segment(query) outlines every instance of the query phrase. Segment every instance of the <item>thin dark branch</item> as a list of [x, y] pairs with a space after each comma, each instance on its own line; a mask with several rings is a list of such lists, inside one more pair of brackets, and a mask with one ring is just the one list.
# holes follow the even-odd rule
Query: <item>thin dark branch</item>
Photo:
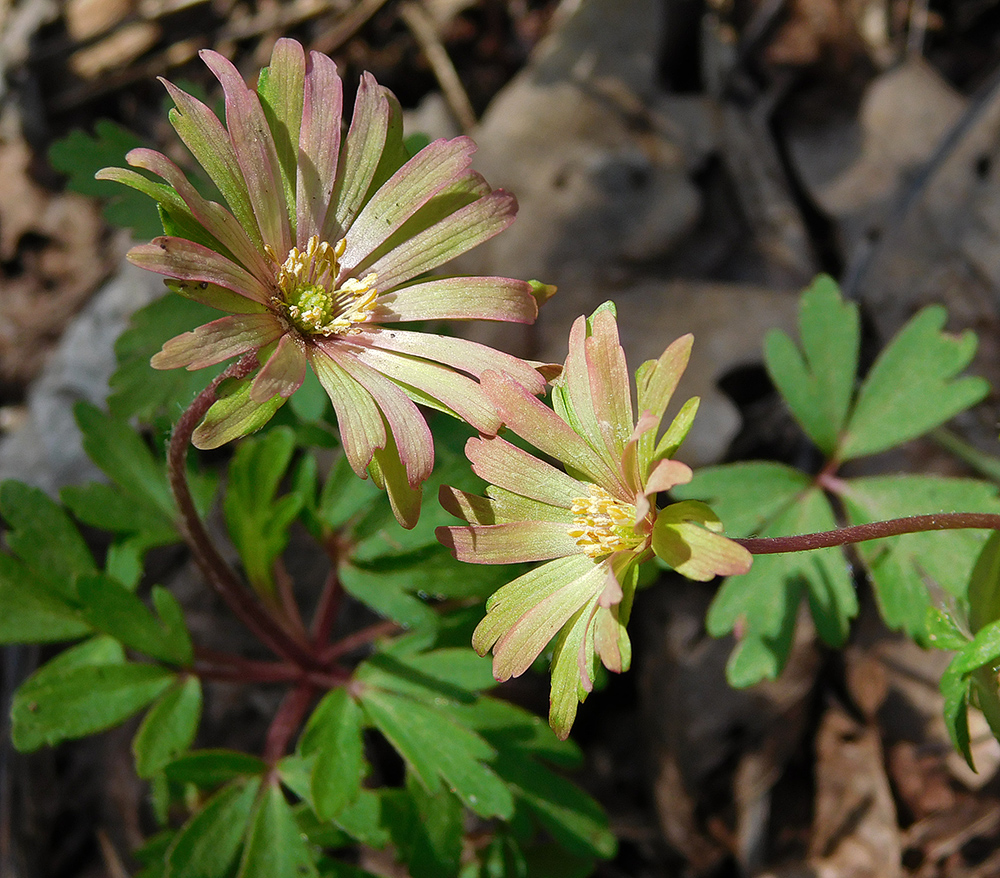
[[734, 540], [754, 555], [787, 553], [839, 546], [910, 533], [956, 529], [985, 529], [1000, 530], [1000, 515], [981, 513], [943, 513], [930, 515], [921, 515], [846, 527], [824, 532], [769, 538], [743, 538]]

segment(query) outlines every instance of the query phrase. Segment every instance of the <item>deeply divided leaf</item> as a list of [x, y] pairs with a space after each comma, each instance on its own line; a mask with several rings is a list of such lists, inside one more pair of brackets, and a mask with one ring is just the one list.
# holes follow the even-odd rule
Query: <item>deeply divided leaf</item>
[[842, 299], [836, 282], [828, 276], [820, 276], [802, 296], [799, 309], [800, 350], [784, 332], [775, 329], [768, 333], [765, 343], [765, 356], [768, 372], [798, 422], [825, 455], [833, 457], [851, 405], [859, 352], [860, 327], [857, 305]]

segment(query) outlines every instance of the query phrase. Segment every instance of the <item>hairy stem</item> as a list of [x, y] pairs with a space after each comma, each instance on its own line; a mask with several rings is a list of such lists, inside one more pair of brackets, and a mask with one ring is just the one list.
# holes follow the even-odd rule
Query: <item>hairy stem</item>
[[195, 428], [216, 400], [218, 386], [224, 379], [244, 377], [252, 372], [258, 365], [255, 354], [248, 354], [225, 370], [195, 399], [176, 424], [170, 442], [168, 454], [168, 471], [170, 484], [180, 515], [179, 528], [207, 582], [243, 624], [266, 646], [277, 655], [301, 667], [319, 669], [320, 663], [310, 648], [294, 639], [264, 609], [222, 557], [205, 528], [196, 510], [187, 480], [186, 455]]
[[962, 529], [985, 529], [1000, 530], [1000, 515], [983, 513], [942, 513], [937, 514], [913, 516], [845, 527], [823, 532], [771, 538], [741, 538], [733, 540], [755, 555], [787, 553], [839, 546], [904, 534], [939, 530]]

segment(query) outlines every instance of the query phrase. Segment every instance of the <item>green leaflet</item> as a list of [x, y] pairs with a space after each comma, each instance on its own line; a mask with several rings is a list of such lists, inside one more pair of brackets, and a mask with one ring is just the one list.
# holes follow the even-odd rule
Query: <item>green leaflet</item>
[[165, 878], [227, 878], [237, 859], [242, 841], [248, 825], [260, 783], [259, 778], [241, 778], [236, 779], [213, 796], [178, 832], [168, 850]]
[[860, 339], [860, 325], [857, 306], [841, 299], [836, 281], [822, 274], [800, 299], [799, 314], [800, 350], [788, 336], [779, 330], [771, 330], [765, 340], [765, 356], [768, 372], [798, 422], [823, 453], [830, 457], [835, 453], [848, 413], [853, 394]]
[[180, 679], [160, 697], [147, 713], [132, 742], [137, 774], [142, 778], [148, 779], [159, 773], [166, 765], [188, 749], [193, 742], [201, 716], [202, 702], [201, 684], [195, 676]]
[[328, 693], [318, 704], [304, 730], [299, 748], [305, 756], [314, 755], [310, 779], [310, 791], [314, 808], [320, 820], [330, 820], [345, 807], [357, 799], [367, 767], [363, 751], [363, 715], [359, 706], [344, 688], [338, 688]]
[[170, 779], [181, 782], [191, 783], [203, 788], [211, 788], [243, 776], [262, 774], [268, 767], [260, 758], [242, 752], [220, 749], [194, 751], [170, 762], [165, 767], [166, 774]]
[[0, 553], [0, 605], [4, 609], [0, 615], [0, 643], [46, 643], [75, 639], [91, 632], [91, 626], [81, 618], [75, 601], [71, 603], [49, 589], [25, 564], [11, 556]]
[[918, 437], [980, 401], [986, 396], [990, 387], [984, 379], [976, 377], [955, 378], [970, 363], [977, 347], [977, 339], [970, 330], [956, 336], [941, 331], [946, 319], [946, 311], [937, 305], [923, 309], [909, 321], [878, 357], [859, 391], [840, 450], [840, 457], [844, 460], [877, 453]]
[[19, 750], [27, 752], [65, 740], [82, 737], [107, 729], [123, 721], [158, 697], [169, 686], [175, 675], [167, 669], [152, 665], [125, 663], [119, 646], [107, 647], [102, 640], [94, 640], [67, 651], [37, 671], [22, 684], [15, 694], [11, 712], [13, 743]]
[[251, 816], [237, 878], [275, 878], [282, 875], [291, 878], [315, 878], [318, 874], [315, 866], [313, 854], [299, 830], [292, 811], [279, 785], [272, 782], [260, 795]]
[[[978, 554], [986, 538], [986, 531], [952, 530], [911, 534], [858, 544], [857, 549], [872, 578], [883, 617], [890, 627], [901, 628], [912, 637], [921, 638], [925, 632], [929, 600], [925, 580], [935, 583], [953, 595], [963, 597]], [[900, 475], [848, 480], [842, 495], [850, 524], [858, 524], [904, 516], [951, 510], [974, 512], [1000, 512], [995, 486], [970, 479], [955, 479], [926, 475]]]
[[305, 498], [299, 493], [289, 493], [277, 499], [278, 487], [291, 461], [295, 448], [294, 432], [288, 427], [275, 427], [259, 438], [244, 440], [238, 447], [229, 468], [229, 484], [223, 504], [228, 530], [239, 553], [250, 582], [262, 594], [274, 594], [273, 563], [287, 546], [289, 525], [298, 515]]

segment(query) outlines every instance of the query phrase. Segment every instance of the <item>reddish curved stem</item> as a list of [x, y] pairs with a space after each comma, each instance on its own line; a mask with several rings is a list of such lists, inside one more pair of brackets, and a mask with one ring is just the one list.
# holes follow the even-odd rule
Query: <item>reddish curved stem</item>
[[823, 532], [771, 538], [741, 538], [733, 540], [755, 555], [787, 553], [839, 546], [904, 534], [939, 530], [960, 529], [985, 529], [1000, 530], [1000, 515], [983, 513], [943, 513], [939, 514], [913, 516], [866, 524], [845, 527]]

